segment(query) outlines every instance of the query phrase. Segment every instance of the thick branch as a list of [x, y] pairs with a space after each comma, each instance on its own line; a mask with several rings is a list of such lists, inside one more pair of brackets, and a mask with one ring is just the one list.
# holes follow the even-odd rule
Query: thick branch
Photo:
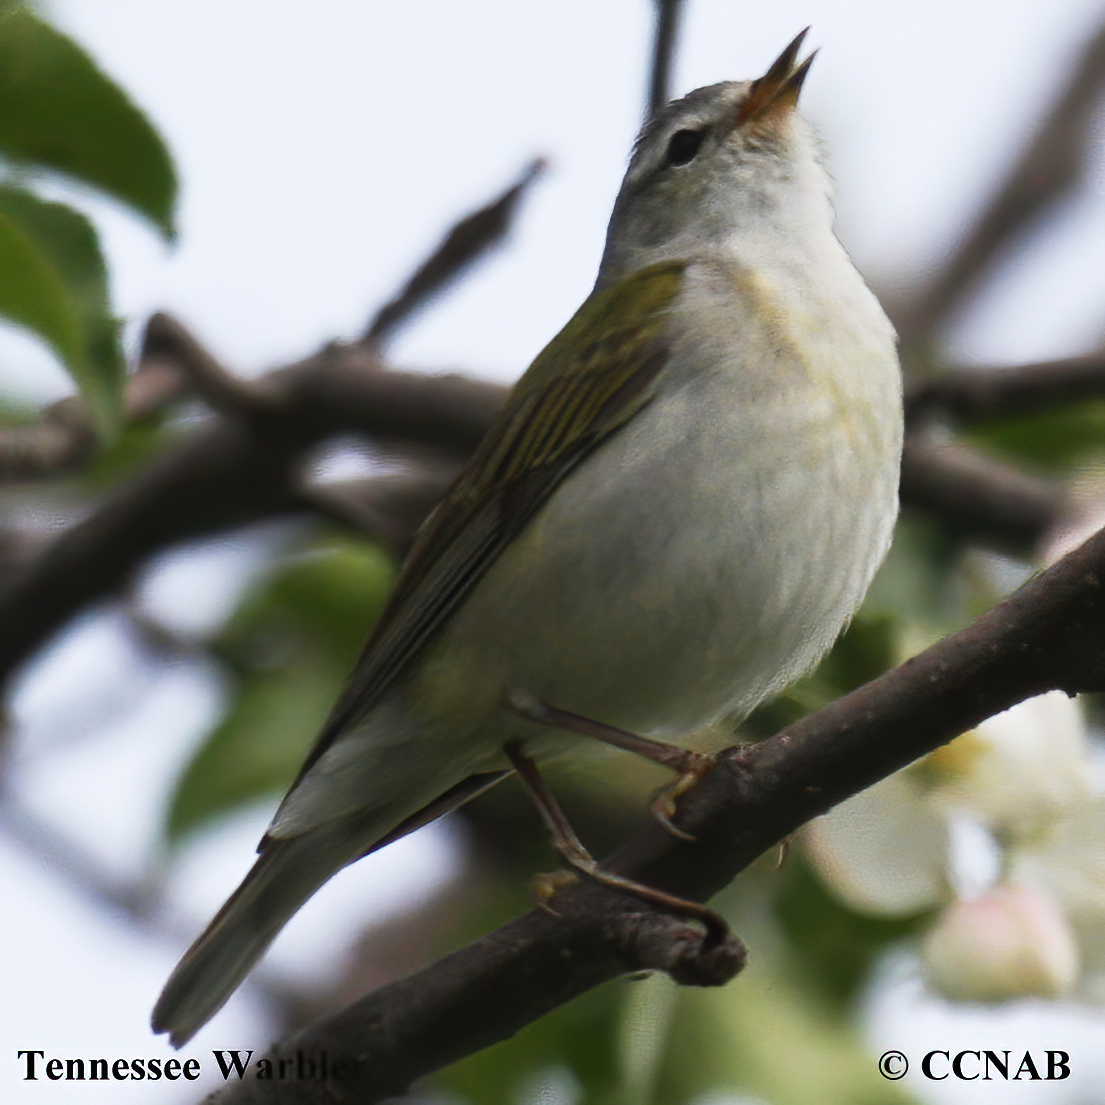
[[960, 443], [934, 440], [921, 433], [906, 434], [901, 476], [901, 499], [903, 506], [934, 516], [956, 537], [1022, 556], [1030, 554], [1039, 546], [1042, 538], [1059, 524], [1066, 497], [1062, 484], [984, 455]]
[[[60, 535], [0, 593], [0, 680], [86, 604], [125, 585], [134, 569], [159, 549], [278, 514], [320, 507], [314, 491], [305, 492], [299, 474], [300, 463], [320, 442], [340, 433], [361, 433], [397, 447], [428, 445], [462, 462], [491, 423], [506, 395], [506, 388], [457, 376], [436, 377], [387, 371], [363, 348], [332, 345], [313, 357], [248, 384], [227, 383], [207, 353], [165, 316], [155, 316], [149, 358], [163, 372], [178, 371], [209, 393], [219, 391], [222, 413], [184, 442], [168, 450], [130, 484], [117, 489], [91, 516]], [[903, 502], [935, 514], [961, 536], [1022, 553], [1032, 548], [1054, 523], [1063, 500], [1058, 485], [957, 448], [937, 447], [911, 434], [903, 468]], [[406, 512], [393, 518], [379, 534], [399, 548], [410, 538], [401, 531]], [[341, 508], [333, 502], [322, 505], [325, 513]]]
[[919, 381], [908, 389], [906, 400], [907, 420], [912, 424], [937, 416], [975, 424], [1028, 414], [1081, 401], [1105, 398], [1105, 353], [1096, 352], [1078, 357], [1008, 367], [986, 368], [961, 368]]
[[[471, 452], [501, 405], [504, 389], [472, 380], [382, 371], [372, 356], [357, 348], [332, 346], [304, 362], [268, 375], [261, 386], [264, 400], [249, 409], [249, 417], [218, 417], [178, 447], [168, 450], [129, 484], [115, 491], [93, 514], [60, 535], [0, 597], [0, 681], [87, 603], [124, 585], [135, 568], [156, 551], [172, 544], [272, 516], [311, 508], [301, 491], [297, 467], [309, 449], [336, 433], [360, 431], [385, 442], [429, 445], [463, 459]], [[161, 345], [157, 356], [167, 359], [171, 350]]]
[[[695, 844], [679, 841], [650, 821], [608, 861], [608, 868], [682, 896], [705, 901], [766, 850], [807, 821], [990, 716], [1029, 697], [1056, 688], [1072, 693], [1105, 690], [1105, 534], [1104, 530], [981, 619], [885, 675], [761, 743], [728, 750], [715, 769], [681, 799], [679, 825], [697, 838]], [[251, 1079], [231, 1086], [217, 1099], [222, 1102], [373, 1102], [404, 1091], [414, 1079], [509, 1036], [545, 1012], [589, 988], [641, 964], [668, 968], [695, 960], [688, 929], [602, 887], [576, 883], [551, 900], [559, 918], [537, 909], [411, 977], [383, 988], [284, 1041], [269, 1054], [341, 1057], [356, 1064], [356, 1077], [344, 1082], [275, 1085]], [[666, 965], [656, 950], [674, 937]], [[694, 981], [723, 981], [724, 969]], [[712, 949], [699, 947], [707, 961]]]

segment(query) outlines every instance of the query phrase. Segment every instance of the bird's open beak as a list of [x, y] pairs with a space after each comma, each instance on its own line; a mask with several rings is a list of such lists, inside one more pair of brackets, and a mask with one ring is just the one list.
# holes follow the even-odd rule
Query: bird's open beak
[[794, 65], [802, 43], [808, 31], [808, 27], [800, 32], [783, 51], [763, 76], [753, 81], [748, 95], [738, 109], [733, 122], [733, 129], [751, 121], [765, 121], [779, 119], [791, 113], [796, 106], [802, 86], [817, 51], [812, 52], [800, 65]]

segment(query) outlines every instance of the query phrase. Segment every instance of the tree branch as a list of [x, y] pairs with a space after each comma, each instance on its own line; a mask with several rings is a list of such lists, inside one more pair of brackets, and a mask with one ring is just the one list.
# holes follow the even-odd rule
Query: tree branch
[[[95, 457], [98, 441], [92, 418], [83, 399], [78, 396], [70, 396], [46, 408], [35, 423], [0, 427], [0, 485], [62, 474], [83, 468]], [[178, 372], [154, 360], [149, 360], [126, 384], [123, 395], [123, 417], [125, 422], [135, 422], [177, 399], [186, 388], [187, 382]]]
[[1082, 182], [1092, 125], [1105, 77], [1105, 25], [1095, 33], [1072, 68], [1069, 79], [1040, 124], [1034, 136], [989, 203], [940, 269], [894, 314], [905, 359], [912, 361], [916, 352], [931, 340], [990, 271], [1010, 241], [1036, 220], [1070, 196]]
[[955, 537], [1026, 557], [1035, 551], [1044, 537], [1060, 523], [1067, 498], [1062, 482], [1024, 472], [1019, 468], [984, 455], [959, 442], [935, 440], [922, 432], [906, 435], [902, 461], [900, 494], [903, 507], [919, 510], [937, 518]]
[[[0, 830], [34, 857], [37, 862], [45, 865], [61, 876], [70, 887], [79, 890], [88, 900], [112, 914], [121, 915], [144, 930], [157, 931], [162, 929], [157, 913], [160, 902], [160, 889], [152, 883], [126, 879], [109, 871], [75, 841], [61, 833], [8, 793], [0, 797]], [[183, 934], [173, 931], [174, 940]]]
[[[681, 799], [678, 823], [696, 842], [679, 841], [650, 820], [605, 863], [609, 869], [684, 897], [705, 901], [763, 853], [807, 821], [991, 716], [1029, 697], [1057, 688], [1070, 693], [1105, 690], [1105, 529], [976, 622], [877, 679], [762, 742], [723, 752], [715, 769]], [[733, 948], [711, 949], [684, 923], [597, 885], [575, 882], [550, 901], [559, 917], [537, 909], [406, 979], [391, 984], [286, 1039], [267, 1054], [274, 1058], [326, 1054], [356, 1067], [344, 1081], [272, 1083], [251, 1078], [228, 1087], [216, 1099], [224, 1103], [374, 1102], [405, 1091], [413, 1080], [509, 1036], [554, 1007], [602, 982], [643, 965], [680, 972], [688, 963], [703, 968], [689, 981], [714, 985], [739, 968], [742, 959]], [[674, 939], [666, 964], [655, 949]]]
[[[138, 370], [124, 388], [124, 420], [134, 421], [179, 397], [190, 385], [216, 411], [243, 417], [266, 402], [263, 389], [228, 372], [181, 324], [166, 314], [158, 313], [149, 318]], [[545, 163], [539, 158], [530, 164], [517, 182], [492, 202], [457, 222], [431, 256], [415, 272], [399, 295], [378, 312], [362, 341], [371, 350], [379, 350], [394, 332], [507, 234], [523, 195], [544, 170]], [[71, 396], [52, 405], [33, 424], [0, 427], [0, 484], [78, 470], [94, 459], [98, 443], [93, 420], [81, 396]]]
[[907, 389], [906, 404], [907, 423], [914, 425], [938, 416], [975, 424], [1028, 414], [1081, 401], [1105, 398], [1105, 352], [1096, 352], [1078, 357], [1007, 367], [978, 367], [960, 368], [916, 382]]
[[258, 409], [267, 410], [270, 404], [262, 387], [236, 377], [221, 365], [211, 353], [178, 321], [165, 312], [157, 312], [148, 319], [139, 360], [140, 372], [148, 364], [169, 365], [191, 384], [192, 388], [214, 411], [235, 416], [249, 416]]
[[[7, 586], [0, 596], [0, 681], [87, 603], [124, 586], [137, 566], [161, 548], [279, 514], [311, 510], [333, 513], [338, 503], [320, 503], [318, 489], [305, 489], [299, 468], [318, 443], [341, 433], [359, 433], [396, 448], [430, 446], [457, 463], [465, 460], [496, 416], [508, 389], [458, 376], [430, 376], [386, 370], [370, 352], [358, 346], [330, 345], [312, 357], [244, 385], [221, 379], [214, 360], [177, 324], [162, 315], [150, 320], [157, 339], [148, 343], [149, 364], [165, 374], [175, 371], [192, 381], [205, 376], [204, 392], [220, 391], [222, 412], [183, 443], [169, 449], [127, 485], [119, 488], [90, 516], [62, 533], [16, 576], [6, 576]], [[1059, 485], [957, 447], [937, 446], [916, 435], [909, 435], [903, 465], [902, 502], [935, 514], [958, 535], [1022, 553], [1033, 548], [1055, 523], [1064, 500]], [[405, 546], [410, 514], [406, 509], [375, 531], [396, 548]]]
[[361, 533], [368, 533], [380, 538], [399, 561], [408, 553], [415, 534], [424, 519], [444, 496], [460, 469], [458, 464], [420, 465], [415, 473], [408, 475], [390, 475], [361, 480], [309, 484], [301, 494], [319, 512]]
[[448, 233], [434, 253], [417, 269], [399, 295], [380, 309], [361, 340], [370, 349], [379, 350], [394, 334], [397, 329], [487, 251], [501, 242], [511, 226], [522, 196], [545, 169], [545, 161], [536, 158], [526, 169], [518, 181], [493, 202], [459, 221]]
[[[248, 417], [222, 415], [155, 460], [129, 484], [116, 490], [92, 515], [62, 533], [0, 594], [0, 680], [4, 679], [52, 633], [94, 598], [120, 589], [144, 560], [163, 547], [272, 516], [312, 509], [302, 490], [297, 468], [312, 447], [337, 433], [364, 432], [383, 442], [427, 445], [463, 460], [472, 451], [502, 403], [504, 388], [454, 376], [433, 377], [382, 370], [373, 356], [355, 347], [331, 346], [303, 362], [269, 374], [262, 383], [263, 403], [250, 406]], [[173, 354], [168, 344], [160, 343], [157, 355], [163, 361]], [[181, 359], [191, 358], [195, 350], [179, 348]]]
[[683, 12], [683, 0], [655, 0], [655, 27], [645, 122], [671, 99], [671, 73], [676, 49], [680, 23]]

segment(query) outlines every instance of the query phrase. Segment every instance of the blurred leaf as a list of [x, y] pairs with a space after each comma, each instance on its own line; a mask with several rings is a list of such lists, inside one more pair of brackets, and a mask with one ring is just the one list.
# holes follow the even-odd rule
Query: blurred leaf
[[795, 721], [882, 674], [897, 662], [899, 650], [899, 620], [890, 612], [876, 611], [857, 615], [815, 672], [790, 687], [776, 698], [757, 708], [742, 725], [742, 736], [758, 739], [772, 735]]
[[81, 327], [65, 286], [59, 275], [35, 244], [12, 219], [0, 212], [0, 314], [32, 330], [46, 340], [65, 364], [82, 356]]
[[125, 421], [116, 437], [106, 443], [88, 467], [75, 474], [74, 483], [79, 494], [99, 496], [107, 492], [121, 482], [132, 478], [145, 466], [181, 436], [181, 427], [172, 423], [172, 410], [164, 408], [152, 412], [143, 418]]
[[301, 665], [276, 673], [249, 673], [242, 679], [232, 710], [194, 757], [179, 783], [170, 809], [167, 831], [173, 841], [207, 821], [264, 794], [280, 792], [288, 787], [341, 687], [341, 673], [330, 666]]
[[394, 565], [378, 546], [364, 541], [330, 539], [295, 557], [262, 589], [250, 596], [232, 619], [215, 647], [238, 662], [263, 668], [273, 666], [273, 656], [282, 657], [300, 646], [322, 651], [344, 668], [351, 666], [394, 578]]
[[1075, 405], [1051, 408], [1035, 414], [1012, 418], [963, 429], [963, 437], [1005, 460], [1032, 464], [1035, 469], [1058, 475], [1084, 463], [1089, 458], [1099, 458], [1105, 451], [1105, 401], [1082, 401]]
[[116, 324], [110, 313], [106, 270], [94, 228], [82, 214], [65, 205], [44, 201], [24, 189], [0, 184], [0, 215], [10, 230], [22, 234], [28, 248], [36, 252], [33, 264], [39, 274], [50, 272], [49, 287], [29, 281], [28, 254], [24, 251], [21, 258], [0, 256], [0, 313], [34, 330], [51, 345], [76, 382], [89, 405], [102, 436], [111, 439], [119, 424], [125, 365], [118, 339]]
[[[730, 1094], [778, 1105], [904, 1105], [913, 1100], [899, 1084], [887, 1082], [878, 1074], [877, 1060], [848, 1022], [827, 1013], [806, 981], [772, 962], [773, 956], [755, 942], [751, 966], [728, 986], [712, 989], [680, 988], [676, 993], [677, 1004], [657, 1090], [651, 1101], [638, 1105], [681, 1105]], [[665, 978], [656, 978], [655, 985], [675, 986]]]
[[[679, 988], [663, 975], [608, 983], [557, 1009], [504, 1043], [465, 1059], [434, 1076], [434, 1084], [472, 1105], [511, 1105], [542, 1100], [541, 1089], [565, 1082], [576, 1090], [568, 1098], [583, 1105], [681, 1105], [731, 1094], [781, 1105], [904, 1105], [912, 1099], [902, 1088], [885, 1082], [878, 1073], [876, 1060], [842, 1012], [844, 995], [852, 996], [877, 956], [891, 940], [901, 939], [906, 924], [840, 924], [839, 911], [804, 870], [797, 870], [801, 884], [785, 887], [781, 910], [784, 927], [796, 923], [789, 911], [811, 907], [811, 913], [796, 920], [813, 931], [796, 935], [817, 951], [795, 957], [790, 943], [779, 943], [761, 908], [750, 910], [759, 920], [738, 922], [753, 948], [750, 968], [729, 985], [716, 989]], [[738, 887], [745, 907], [758, 890], [746, 880]], [[833, 953], [846, 957], [838, 972], [830, 967]], [[774, 874], [758, 888], [778, 886]]]
[[963, 548], [937, 521], [914, 514], [904, 514], [899, 517], [890, 551], [873, 581], [857, 619], [879, 614], [890, 614], [906, 626], [921, 625], [932, 635], [941, 635], [959, 628], [970, 619], [960, 605], [962, 596], [956, 584], [956, 572], [962, 560]]
[[799, 972], [814, 989], [841, 1012], [846, 1011], [868, 979], [879, 958], [888, 946], [922, 930], [932, 918], [928, 912], [911, 917], [891, 919], [879, 918], [852, 912], [832, 896], [801, 859], [792, 856], [779, 872], [774, 908], [782, 932], [789, 944]]
[[817, 677], [828, 685], [836, 695], [847, 693], [882, 674], [896, 663], [898, 651], [897, 619], [891, 613], [883, 612], [856, 616], [818, 668]]
[[390, 586], [395, 571], [382, 551], [367, 543], [331, 541], [297, 557], [247, 599], [213, 647], [238, 674], [238, 689], [225, 717], [196, 754], [178, 784], [168, 815], [167, 834], [172, 841], [208, 820], [267, 793], [282, 791], [289, 785], [331, 707]]
[[615, 1103], [619, 1079], [617, 1052], [619, 1016], [628, 982], [606, 984], [588, 992], [521, 1030], [511, 1039], [466, 1058], [434, 1076], [435, 1086], [443, 1087], [474, 1105], [510, 1105], [539, 1100], [542, 1079], [554, 1081], [566, 1071], [582, 1091], [578, 1099], [581, 1105]]
[[543, 1100], [558, 1082], [574, 1088], [568, 1099], [587, 1105], [686, 1105], [707, 1099], [752, 1098], [776, 1105], [904, 1105], [913, 1100], [901, 1087], [881, 1079], [876, 1058], [849, 1024], [823, 1005], [815, 989], [774, 962], [775, 956], [761, 948], [744, 974], [725, 987], [714, 989], [680, 988], [660, 973], [641, 980], [620, 979], [592, 990], [527, 1027], [510, 1040], [465, 1059], [434, 1076], [433, 1083], [469, 1105], [514, 1105]]
[[20, 7], [0, 14], [0, 151], [17, 162], [57, 170], [103, 190], [152, 220], [167, 238], [172, 238], [176, 182], [171, 159], [158, 133], [142, 113], [77, 44]]

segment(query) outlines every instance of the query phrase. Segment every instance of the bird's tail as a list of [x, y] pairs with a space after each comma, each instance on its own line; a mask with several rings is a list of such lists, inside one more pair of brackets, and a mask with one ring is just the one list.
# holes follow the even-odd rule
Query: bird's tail
[[205, 930], [184, 955], [165, 986], [151, 1016], [154, 1032], [168, 1032], [173, 1046], [181, 1047], [223, 1006], [292, 915], [330, 877], [364, 850], [353, 847], [350, 839], [331, 822], [290, 839], [267, 839], [252, 869]]
[[[450, 786], [447, 776], [440, 779], [440, 795], [412, 814], [408, 802], [400, 799], [315, 823], [294, 835], [267, 835], [255, 864], [200, 937], [189, 948], [167, 982], [151, 1015], [154, 1032], [168, 1032], [173, 1046], [181, 1047], [223, 1006], [288, 921], [310, 897], [342, 867], [462, 805], [503, 779], [510, 771], [494, 771], [470, 776]], [[392, 794], [402, 795], [413, 790], [393, 778]]]

